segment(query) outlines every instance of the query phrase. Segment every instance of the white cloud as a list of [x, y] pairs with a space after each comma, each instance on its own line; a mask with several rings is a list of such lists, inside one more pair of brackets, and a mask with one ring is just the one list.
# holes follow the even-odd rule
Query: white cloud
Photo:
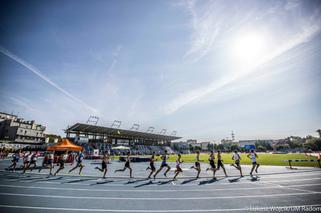
[[21, 58], [12, 53], [8, 50], [1, 46], [0, 47], [0, 52], [5, 55], [12, 59], [18, 63], [23, 66], [43, 80], [53, 87], [66, 96], [79, 105], [82, 106], [91, 113], [95, 113], [96, 114], [100, 112], [94, 108], [90, 106], [86, 103], [80, 99], [74, 96], [70, 93], [68, 92], [60, 86], [51, 80], [45, 75], [37, 68], [31, 64], [27, 62]]
[[[260, 67], [270, 62], [290, 50], [305, 42], [307, 42], [320, 31], [321, 23], [321, 19], [320, 10], [316, 9], [312, 15], [305, 17], [299, 17], [297, 21], [299, 26], [296, 27], [300, 30], [289, 33], [291, 36], [282, 37], [282, 39], [274, 45], [272, 49], [263, 56], [244, 71], [230, 74], [226, 74], [222, 69], [222, 78], [219, 80], [214, 80], [207, 85], [198, 87], [185, 92], [185, 93], [176, 97], [164, 107], [165, 113], [170, 114], [175, 112], [181, 108], [212, 93], [221, 89], [228, 84], [239, 81], [249, 75], [253, 74]], [[195, 32], [193, 33], [194, 39], [190, 50], [186, 53], [185, 57], [193, 57], [195, 61], [196, 61], [210, 53], [212, 47], [215, 40], [219, 35], [217, 35], [218, 32], [225, 35], [226, 31], [220, 31], [220, 26], [222, 26], [223, 20], [226, 16], [231, 15], [229, 10], [224, 11], [224, 15], [221, 14], [224, 18], [219, 17], [216, 13], [219, 7], [217, 9], [218, 4], [213, 3], [213, 5], [207, 5], [205, 14], [198, 14], [196, 10], [196, 5], [194, 1], [187, 3], [187, 8], [189, 8], [191, 12]], [[230, 25], [232, 26], [224, 29], [230, 32], [232, 28], [240, 28], [243, 23], [246, 27], [249, 23], [243, 22], [249, 18], [246, 18], [241, 21], [237, 20], [233, 26], [228, 22], [223, 25]], [[297, 6], [291, 6], [291, 10], [297, 8]], [[199, 15], [203, 15], [202, 19], [197, 18]], [[226, 41], [226, 37], [224, 40], [218, 40], [217, 42]], [[262, 18], [265, 14], [261, 14]], [[288, 7], [286, 11], [290, 10]], [[240, 69], [236, 67], [235, 69]]]

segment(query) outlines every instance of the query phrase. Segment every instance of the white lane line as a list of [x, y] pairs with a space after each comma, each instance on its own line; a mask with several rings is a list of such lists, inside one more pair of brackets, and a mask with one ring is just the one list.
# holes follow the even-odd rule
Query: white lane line
[[55, 195], [33, 194], [10, 193], [5, 193], [1, 192], [0, 195], [9, 196], [33, 197], [49, 198], [68, 199], [78, 199], [99, 200], [153, 200], [157, 201], [162, 200], [204, 200], [225, 199], [235, 199], [252, 198], [256, 198], [261, 197], [259, 198], [272, 197], [294, 196], [306, 195], [319, 194], [321, 194], [321, 192], [311, 192], [293, 193], [275, 194], [253, 195], [231, 196], [224, 196], [216, 197], [212, 196], [202, 197], [185, 197], [187, 198], [179, 197], [167, 197], [161, 198], [157, 197], [144, 197], [146, 198], [140, 197], [101, 197], [95, 196], [91, 197], [87, 196], [71, 196]]
[[[104, 189], [82, 188], [73, 188], [63, 187], [59, 188], [55, 187], [49, 187], [33, 186], [11, 185], [4, 185], [0, 184], [0, 187], [7, 188], [13, 188], [34, 189], [52, 190], [73, 191], [80, 191], [101, 192], [135, 192], [133, 193], [140, 192], [192, 192], [201, 192], [222, 191], [234, 191], [249, 190], [253, 190], [258, 189], [256, 190], [265, 189], [270, 189], [272, 188], [277, 189], [285, 186], [274, 184], [272, 185], [274, 186], [255, 187], [227, 188], [199, 189], [183, 189], [179, 190], [175, 189], [161, 189], [157, 190], [153, 189], [148, 189], [144, 190], [138, 189]], [[321, 186], [321, 182], [316, 184], [306, 184], [296, 185], [298, 184], [286, 186], [287, 188], [296, 187], [317, 186]]]
[[316, 176], [320, 176], [321, 174], [321, 172], [319, 172], [317, 173], [301, 174], [297, 174], [293, 175], [295, 174], [282, 175], [268, 176], [270, 177], [266, 176], [263, 176], [259, 174], [256, 175], [260, 176], [260, 178], [269, 179], [267, 180], [274, 179], [281, 179], [290, 178], [305, 177]]
[[[222, 209], [191, 209], [179, 210], [175, 209], [171, 210], [142, 210], [144, 209], [139, 210], [113, 209], [115, 210], [107, 209], [90, 209], [70, 208], [48, 207], [33, 206], [29, 206], [7, 205], [1, 205], [0, 203], [0, 208], [10, 208], [27, 209], [48, 210], [70, 211], [75, 211], [96, 212], [129, 212], [148, 213], [152, 213], [150, 212], [158, 213], [179, 212], [222, 212], [243, 211], [247, 211], [245, 212], [254, 211], [267, 211], [265, 210], [272, 208], [270, 207], [264, 207], [244, 208]], [[314, 204], [312, 205], [308, 205], [286, 206], [273, 206], [273, 208], [278, 210], [297, 209], [304, 209], [320, 207], [321, 205], [321, 204]]]
[[274, 180], [268, 181], [270, 180], [264, 181], [266, 180], [259, 181], [257, 182], [266, 183], [272, 183], [277, 182], [275, 183], [286, 182], [295, 182], [306, 181], [313, 180], [317, 180], [321, 179], [321, 178], [308, 178], [306, 179], [299, 179], [283, 180]]

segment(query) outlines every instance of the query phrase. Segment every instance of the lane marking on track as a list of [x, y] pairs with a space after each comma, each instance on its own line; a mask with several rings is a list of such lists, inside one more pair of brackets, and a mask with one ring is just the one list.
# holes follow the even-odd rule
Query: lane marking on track
[[[239, 184], [254, 184], [259, 182], [260, 183], [269, 183], [278, 182], [276, 183], [283, 182], [296, 182], [313, 180], [317, 180], [321, 179], [321, 178], [300, 178], [302, 179], [282, 180], [264, 180], [264, 179], [257, 182], [237, 182], [238, 185]], [[85, 185], [89, 186], [93, 184], [76, 183], [78, 182], [72, 183], [68, 183], [68, 182], [69, 181], [76, 180], [82, 180], [80, 179], [74, 179], [70, 178], [66, 179], [69, 180], [67, 182], [55, 181], [55, 182], [46, 181], [46, 178], [40, 180], [39, 182], [40, 182], [48, 184], [67, 184], [78, 185], [80, 186]], [[26, 183], [39, 181], [36, 180], [38, 179], [26, 180], [22, 180], [13, 180], [16, 182]], [[119, 183], [120, 184], [114, 183], [110, 183], [112, 184], [108, 184], [108, 186], [124, 186], [124, 182], [123, 184]], [[93, 180], [79, 181], [82, 182], [87, 182], [91, 181], [95, 182], [99, 182], [100, 179], [91, 179]], [[229, 185], [232, 183], [221, 182], [219, 183], [215, 184], [217, 185]], [[190, 183], [188, 186], [198, 186], [199, 184]], [[177, 187], [182, 186], [182, 184], [179, 184], [179, 183], [174, 186]], [[3, 180], [7, 182], [12, 182], [13, 182], [11, 178], [11, 181], [9, 178], [9, 181], [7, 180]], [[285, 178], [278, 177], [276, 179], [283, 179]], [[155, 184], [153, 184], [149, 186], [155, 186]], [[234, 183], [232, 184], [236, 184], [236, 183]]]
[[273, 180], [269, 181], [268, 179], [267, 181], [263, 180], [258, 182], [267, 183], [272, 183], [277, 182], [275, 183], [286, 182], [295, 182], [306, 181], [313, 180], [317, 180], [321, 179], [321, 178], [310, 178], [306, 179], [299, 179], [283, 180]]
[[252, 187], [230, 188], [219, 188], [207, 189], [183, 189], [179, 190], [173, 189], [161, 189], [157, 190], [153, 189], [148, 189], [144, 190], [138, 189], [105, 189], [83, 188], [72, 188], [64, 187], [60, 188], [56, 187], [50, 187], [34, 186], [12, 185], [6, 185], [0, 184], [0, 187], [7, 188], [12, 188], [33, 189], [37, 189], [52, 190], [73, 191], [83, 191], [104, 192], [135, 192], [133, 193], [140, 192], [192, 192], [196, 192], [227, 191], [241, 191], [241, 190], [270, 189], [272, 188], [277, 189], [283, 187], [291, 188], [292, 187], [296, 187], [317, 186], [321, 186], [321, 182], [316, 184], [307, 184], [283, 186], [276, 184], [272, 184], [272, 186], [256, 187]]
[[[1, 205], [0, 203], [0, 208], [11, 208], [26, 209], [47, 210], [71, 211], [75, 211], [96, 212], [129, 212], [148, 213], [152, 213], [150, 212], [158, 213], [179, 212], [222, 212], [243, 211], [247, 211], [245, 212], [254, 211], [263, 211], [267, 209], [270, 209], [272, 207], [264, 207], [242, 208], [220, 209], [191, 209], [179, 210], [175, 209], [171, 210], [137, 210], [129, 209], [131, 210], [113, 209], [115, 210], [107, 209], [90, 209], [70, 208], [48, 207], [33, 206], [29, 206], [7, 205]], [[279, 210], [283, 209], [285, 211], [290, 208], [296, 209], [311, 208], [321, 207], [321, 204], [314, 204], [312, 205], [308, 205], [286, 206], [276, 206], [272, 208]]]
[[31, 197], [49, 198], [66, 199], [78, 199], [99, 200], [148, 200], [152, 201], [169, 200], [204, 200], [225, 199], [234, 199], [253, 198], [257, 198], [274, 197], [295, 196], [306, 195], [321, 194], [321, 192], [311, 192], [293, 193], [275, 194], [253, 195], [231, 196], [226, 196], [216, 197], [212, 196], [202, 197], [188, 197], [184, 198], [180, 197], [168, 197], [162, 198], [156, 197], [158, 198], [152, 197], [144, 197], [146, 198], [141, 197], [137, 198], [138, 197], [99, 197], [95, 196], [91, 197], [87, 196], [74, 196], [52, 195], [35, 194], [9, 193], [5, 193], [1, 192], [0, 195], [9, 196]]
[[[292, 182], [300, 182], [314, 180], [320, 180], [321, 178], [309, 178], [307, 179], [302, 179], [284, 180], [276, 180], [268, 181], [260, 180], [256, 182], [252, 182], [251, 181], [247, 182], [242, 181], [240, 182], [231, 183], [227, 182], [222, 182], [215, 184], [218, 185], [225, 185], [238, 184], [236, 185], [244, 184], [248, 184], [252, 185], [254, 184], [258, 184], [257, 182], [262, 183], [274, 183], [274, 182], [278, 183], [283, 182], [281, 183]], [[41, 183], [50, 184], [55, 184], [57, 185], [66, 184], [82, 186], [92, 186], [92, 184], [89, 184], [83, 183], [87, 181], [82, 181], [82, 183], [69, 183], [59, 182], [61, 181], [53, 182], [47, 181], [43, 180], [45, 181], [41, 181]], [[122, 184], [112, 183], [107, 185], [109, 186], [108, 187], [127, 187], [129, 186], [124, 183]], [[199, 186], [199, 183], [195, 184], [193, 183], [189, 183], [185, 186]], [[179, 183], [174, 186], [176, 187], [184, 187], [184, 184], [179, 184]], [[158, 186], [155, 181], [155, 184], [151, 184], [150, 187], [154, 187]], [[24, 183], [31, 183], [28, 181], [19, 181], [17, 182]]]
[[[290, 176], [294, 175], [319, 173], [320, 175], [321, 171], [321, 170], [317, 169], [319, 170], [305, 170], [293, 172], [285, 172], [287, 171], [280, 173], [281, 172], [267, 173], [263, 173], [259, 175], [267, 177], [269, 176], [274, 175], [279, 175], [286, 176], [286, 175]], [[26, 175], [36, 175], [40, 176], [44, 175], [48, 175], [48, 173], [33, 173], [27, 172]], [[70, 177], [79, 177], [79, 176], [67, 174], [61, 173], [63, 174], [59, 174], [59, 176]], [[1, 177], [1, 173], [7, 175], [7, 174], [11, 175], [18, 174], [6, 171], [0, 171], [0, 175]], [[99, 176], [91, 175], [85, 175], [82, 177], [95, 178], [99, 178]], [[113, 177], [115, 178], [124, 180], [128, 178], [125, 176], [116, 176], [118, 177]], [[193, 177], [191, 176], [184, 177], [184, 176], [180, 178], [183, 179], [188, 179]], [[138, 177], [138, 179], [144, 179], [145, 177], [141, 176], [143, 177]], [[237, 175], [232, 175], [234, 176], [229, 176], [232, 177], [237, 177]], [[209, 178], [210, 176], [208, 177], [200, 177], [203, 178]], [[223, 176], [218, 176], [221, 177], [225, 177]]]

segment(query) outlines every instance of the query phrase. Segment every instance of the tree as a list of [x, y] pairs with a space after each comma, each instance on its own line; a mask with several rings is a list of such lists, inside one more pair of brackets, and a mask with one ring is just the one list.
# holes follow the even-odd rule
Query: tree
[[218, 150], [218, 145], [217, 144], [213, 144], [213, 148], [214, 150]]
[[261, 147], [261, 150], [259, 151], [273, 150], [273, 148], [270, 143], [269, 143], [265, 141], [261, 141], [259, 140], [255, 142], [255, 145], [258, 150], [258, 147]]
[[224, 147], [223, 144], [219, 144], [218, 146], [217, 144], [217, 149], [223, 151], [224, 151]]
[[295, 136], [290, 136], [292, 137], [287, 138], [287, 140], [286, 140], [288, 144], [291, 149], [299, 148], [303, 147], [304, 142], [305, 142], [303, 138]]
[[311, 138], [306, 139], [305, 144], [304, 142], [304, 147], [307, 149], [311, 149], [313, 151], [320, 151], [321, 149], [321, 138], [309, 137]]
[[319, 136], [320, 139], [321, 137], [321, 129], [319, 129], [315, 131], [318, 132]]
[[192, 153], [194, 151], [194, 147], [190, 144], [189, 145], [189, 149]]
[[230, 151], [239, 150], [239, 145], [237, 143], [233, 143], [232, 145], [231, 143], [230, 150]]

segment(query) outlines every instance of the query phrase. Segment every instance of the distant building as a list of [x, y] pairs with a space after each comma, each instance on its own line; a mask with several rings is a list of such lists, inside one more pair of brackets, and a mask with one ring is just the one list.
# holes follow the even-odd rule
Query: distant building
[[3, 140], [15, 143], [26, 144], [39, 144], [44, 143], [45, 137], [44, 139], [44, 134], [43, 134], [46, 128], [46, 127], [39, 124], [36, 124], [35, 121], [25, 121], [21, 118], [18, 118], [17, 115], [8, 114], [6, 113], [0, 112], [0, 139]]
[[189, 139], [185, 142], [187, 142], [187, 144], [197, 144], [197, 140], [195, 139]]
[[210, 142], [201, 142], [201, 150], [203, 151], [207, 151], [209, 146]]
[[273, 142], [273, 140], [239, 140], [239, 142], [238, 142], [240, 147], [244, 147], [248, 145], [255, 145], [255, 143], [261, 141], [259, 142], [269, 143], [271, 146]]
[[228, 145], [233, 143], [235, 141], [228, 139], [222, 139], [220, 143], [220, 144], [224, 145]]
[[189, 148], [188, 143], [184, 141], [179, 141], [181, 142], [173, 142], [171, 143], [171, 147], [177, 150], [188, 150]]

